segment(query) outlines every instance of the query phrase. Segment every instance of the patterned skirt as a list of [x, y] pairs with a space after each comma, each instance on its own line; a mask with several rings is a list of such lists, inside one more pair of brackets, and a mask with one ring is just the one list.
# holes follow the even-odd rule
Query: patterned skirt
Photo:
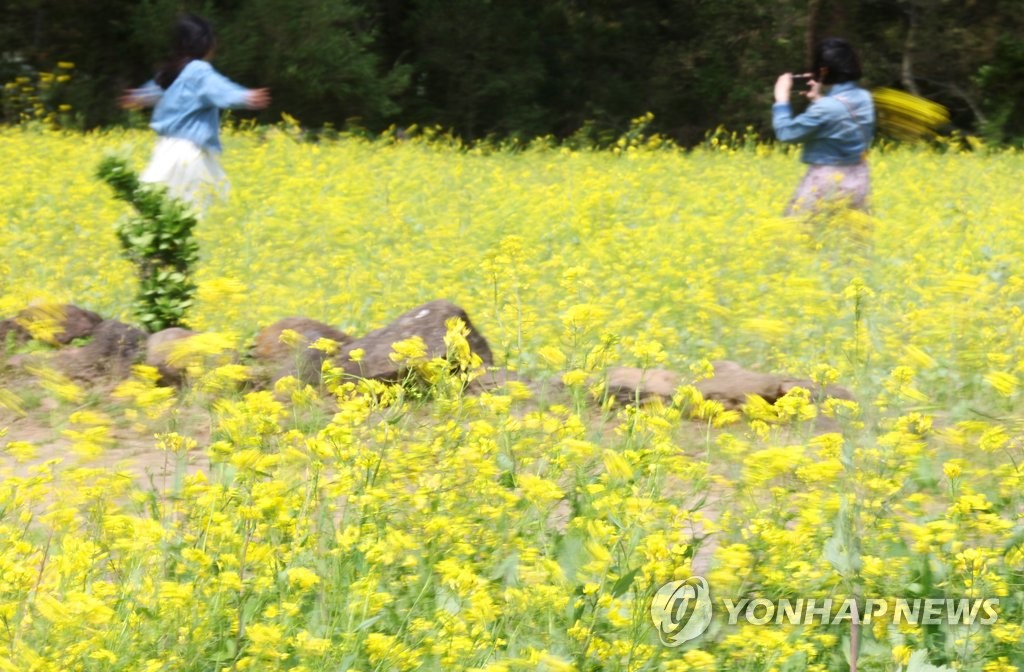
[[818, 212], [838, 206], [844, 206], [858, 210], [867, 211], [870, 182], [867, 163], [863, 161], [854, 165], [810, 165], [785, 210], [786, 216]]

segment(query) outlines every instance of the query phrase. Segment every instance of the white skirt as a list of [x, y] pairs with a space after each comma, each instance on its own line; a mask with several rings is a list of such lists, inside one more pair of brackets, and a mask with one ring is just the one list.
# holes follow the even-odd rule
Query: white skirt
[[201, 213], [207, 208], [215, 198], [226, 198], [229, 188], [229, 183], [226, 175], [220, 165], [218, 153], [205, 150], [189, 140], [169, 137], [162, 137], [156, 142], [150, 162], [139, 178], [141, 182], [164, 184], [170, 195], [194, 205]]

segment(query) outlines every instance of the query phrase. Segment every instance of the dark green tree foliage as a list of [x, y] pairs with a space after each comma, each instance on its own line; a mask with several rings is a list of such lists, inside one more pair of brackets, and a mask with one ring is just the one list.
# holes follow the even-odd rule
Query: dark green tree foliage
[[751, 125], [767, 133], [774, 80], [781, 72], [802, 69], [805, 60], [803, 39], [808, 28], [802, 2], [759, 2], [755, 0], [736, 0], [732, 2], [693, 2], [676, 10], [665, 29], [672, 29], [672, 40], [653, 40], [654, 44], [661, 45], [652, 68], [649, 86], [652, 110], [658, 119], [672, 120], [665, 131], [674, 136], [696, 141], [709, 129], [721, 124], [737, 130]]
[[520, 2], [480, 0], [418, 0], [404, 18], [410, 60], [414, 68], [412, 85], [405, 99], [407, 118], [458, 129], [470, 137], [480, 137], [490, 133], [536, 135], [544, 132], [550, 112], [543, 107], [544, 86], [551, 74], [545, 62], [543, 27], [551, 21], [551, 4], [540, 0], [524, 0]]
[[4, 0], [0, 6], [0, 84], [10, 81], [13, 77], [41, 71], [53, 72], [58, 61], [75, 63], [72, 80], [61, 88], [63, 98], [58, 102], [70, 104], [80, 125], [89, 125], [112, 118], [114, 91], [130, 82], [124, 75], [124, 65], [143, 57], [134, 47], [129, 12], [125, 0], [91, 0], [85, 3], [68, 0]]
[[365, 6], [356, 2], [313, 0], [251, 0], [238, 10], [231, 13], [220, 33], [223, 46], [218, 55], [218, 65], [233, 78], [250, 86], [270, 86], [275, 103], [271, 112], [285, 111], [307, 124], [316, 126], [356, 118], [362, 123], [379, 128], [400, 111], [393, 99], [408, 83], [408, 66], [383, 63], [375, 50], [375, 25]]
[[1024, 38], [1006, 36], [1000, 40], [993, 64], [982, 66], [977, 79], [984, 97], [983, 104], [989, 115], [986, 122], [990, 135], [1003, 142], [1011, 142], [1018, 145], [1024, 144], [1024, 72]]
[[619, 129], [631, 119], [647, 111], [654, 111], [660, 124], [663, 120], [658, 104], [659, 92], [651, 84], [660, 76], [670, 79], [671, 64], [658, 61], [660, 56], [678, 47], [679, 29], [686, 29], [674, 21], [681, 8], [690, 3], [673, 4], [650, 0], [634, 3], [625, 3], [604, 0], [596, 2], [568, 2], [565, 6], [569, 49], [560, 60], [565, 96], [561, 103], [571, 111], [571, 120], [576, 126], [589, 121], [598, 129]]
[[125, 257], [135, 265], [139, 281], [139, 289], [132, 309], [143, 328], [152, 333], [166, 328], [186, 326], [186, 313], [192, 304], [196, 286], [191, 277], [192, 269], [198, 260], [198, 243], [192, 235], [197, 220], [185, 203], [167, 196], [165, 188], [141, 183], [122, 157], [106, 157], [99, 165], [96, 175], [111, 186], [116, 197], [132, 205], [136, 213], [119, 221], [116, 232]]
[[927, 97], [946, 106], [950, 110], [955, 127], [964, 131], [984, 134], [993, 140], [1021, 141], [1020, 133], [1002, 125], [1010, 122], [1012, 114], [1004, 114], [1008, 106], [1024, 109], [1021, 90], [1013, 84], [1024, 80], [1024, 61], [1015, 58], [1013, 45], [1020, 42], [1024, 33], [1024, 16], [1020, 0], [867, 0], [860, 3], [846, 3], [841, 0], [821, 0], [827, 5], [821, 25], [828, 27], [837, 16], [843, 17], [851, 35], [861, 44], [866, 76], [873, 86], [891, 86]]
[[215, 65], [243, 86], [271, 86], [274, 104], [263, 113], [234, 112], [273, 123], [286, 111], [307, 126], [358, 124], [374, 132], [390, 125], [440, 125], [468, 138], [543, 135], [574, 136], [583, 142], [618, 137], [633, 119], [649, 111], [656, 115], [650, 128], [690, 144], [721, 123], [736, 130], [749, 125], [769, 136], [771, 87], [778, 73], [808, 66], [810, 46], [825, 35], [848, 37], [861, 51], [867, 86], [897, 86], [949, 106], [956, 126], [996, 138], [1021, 136], [1016, 110], [1024, 109], [1016, 82], [1024, 80], [1024, 68], [1016, 47], [1024, 28], [1021, 0], [867, 0], [857, 3], [833, 0], [382, 0], [8, 0], [0, 6], [0, 37], [4, 42], [0, 76], [5, 83], [19, 74], [51, 70], [58, 60], [77, 63], [66, 96], [86, 127], [128, 119], [113, 103], [119, 90], [148, 80], [166, 55], [171, 24], [181, 10], [208, 16], [220, 36]]
[[[188, 10], [210, 19], [218, 38], [214, 65], [229, 78], [247, 87], [271, 87], [273, 105], [260, 116], [264, 120], [276, 120], [283, 111], [301, 120], [305, 125], [343, 124], [351, 118], [376, 129], [383, 126], [400, 111], [393, 98], [406, 87], [409, 67], [399, 64], [384, 64], [375, 46], [377, 29], [368, 4], [354, 0], [238, 0], [190, 4]], [[149, 53], [145, 69], [137, 74], [138, 81], [150, 77], [166, 56], [171, 26], [184, 7], [176, 0], [150, 0], [140, 3], [133, 13], [134, 36]]]

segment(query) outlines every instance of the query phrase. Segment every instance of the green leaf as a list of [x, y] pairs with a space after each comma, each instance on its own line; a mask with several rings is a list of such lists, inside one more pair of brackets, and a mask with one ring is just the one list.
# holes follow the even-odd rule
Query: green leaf
[[139, 248], [144, 248], [148, 246], [153, 242], [154, 238], [153, 234], [149, 233], [140, 234], [129, 236], [129, 241], [132, 246]]
[[[573, 592], [572, 598], [569, 603], [571, 606], [575, 605], [573, 610], [572, 619], [573, 622], [579, 621], [585, 610], [587, 601], [584, 599], [578, 599], [584, 597], [583, 585], [578, 585]], [[578, 600], [580, 604], [575, 604]]]
[[620, 577], [613, 585], [611, 591], [612, 597], [616, 598], [620, 597], [630, 589], [641, 567], [637, 567]]
[[513, 552], [498, 563], [493, 569], [490, 574], [492, 580], [499, 581], [505, 586], [514, 586], [518, 585], [519, 554]]
[[382, 619], [384, 615], [379, 613], [378, 615], [374, 616], [363, 621], [356, 626], [356, 631], [364, 630], [368, 628], [375, 623]]
[[925, 648], [914, 651], [911, 655], [905, 672], [955, 672], [952, 668], [945, 666], [937, 666], [933, 665], [928, 662], [928, 652]]
[[571, 529], [559, 537], [556, 543], [555, 556], [567, 580], [575, 581], [580, 566], [585, 558], [584, 546], [586, 533], [580, 530]]

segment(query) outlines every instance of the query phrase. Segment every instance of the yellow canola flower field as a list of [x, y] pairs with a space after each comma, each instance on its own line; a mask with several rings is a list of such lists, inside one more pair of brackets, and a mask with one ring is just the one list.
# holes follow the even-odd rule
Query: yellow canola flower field
[[[779, 216], [802, 170], [792, 150], [718, 142], [687, 152], [639, 137], [606, 151], [575, 151], [539, 142], [526, 147], [465, 147], [444, 135], [303, 142], [287, 127], [226, 132], [224, 166], [233, 183], [229, 200], [211, 207], [196, 229], [202, 252], [190, 325], [208, 334], [217, 352], [189, 362], [192, 384], [158, 389], [154, 370], [140, 367], [117, 387], [89, 389], [45, 366], [0, 372], [0, 670], [476, 670], [846, 670], [854, 639], [861, 670], [902, 670], [924, 662], [961, 670], [1018, 670], [1024, 665], [1021, 405], [1024, 227], [1019, 184], [1021, 153], [885, 147], [871, 157], [873, 215], [843, 212], [802, 221]], [[92, 172], [105, 152], [124, 152], [141, 169], [154, 139], [145, 131], [61, 132], [2, 129], [0, 318], [36, 303], [73, 303], [126, 321], [136, 279], [120, 256], [113, 228], [125, 211]], [[220, 356], [229, 344], [242, 351], [259, 328], [291, 314], [312, 317], [359, 335], [435, 297], [463, 306], [504, 367], [563, 386], [516, 384], [478, 395], [464, 394], [457, 372], [471, 369], [458, 328], [448, 334], [460, 368], [421, 362], [431, 385], [350, 380], [328, 374], [321, 390], [287, 377], [267, 391], [245, 387], [246, 369]], [[692, 384], [722, 358], [850, 389], [857, 401], [825, 399], [798, 388], [773, 405], [754, 398], [739, 410], [702, 398]], [[676, 646], [652, 619], [651, 602], [663, 585], [696, 575], [707, 579], [715, 611], [708, 628]], [[729, 606], [741, 600], [850, 599], [893, 605], [884, 616], [859, 623], [763, 619], [765, 606], [730, 621]], [[678, 371], [683, 380], [673, 399], [636, 408], [606, 401], [600, 374], [619, 364]], [[996, 618], [968, 624], [892, 618], [897, 600], [989, 600]], [[671, 610], [674, 625], [684, 625], [689, 612]], [[412, 359], [414, 342], [394, 353]]]

